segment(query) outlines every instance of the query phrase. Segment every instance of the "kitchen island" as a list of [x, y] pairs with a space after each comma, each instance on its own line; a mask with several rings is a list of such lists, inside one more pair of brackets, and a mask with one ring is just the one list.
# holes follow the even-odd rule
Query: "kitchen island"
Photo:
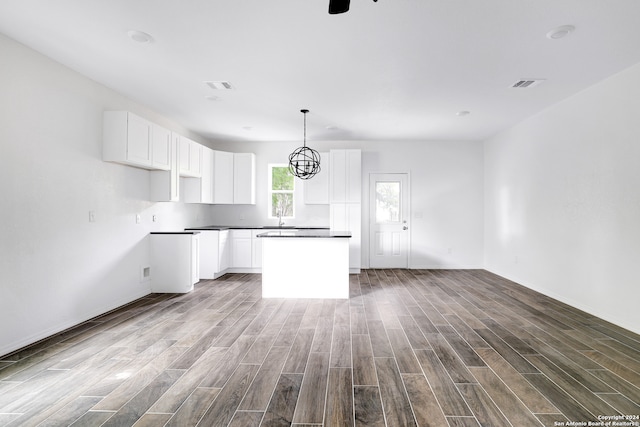
[[184, 229], [188, 231], [200, 231], [200, 279], [216, 279], [227, 273], [261, 273], [262, 259], [262, 239], [257, 238], [257, 235], [272, 230], [291, 230], [295, 229], [308, 230], [329, 230], [329, 227], [307, 226], [287, 226], [259, 225], [255, 226], [245, 225], [206, 225]]
[[349, 239], [352, 233], [326, 230], [274, 230], [256, 235], [262, 242], [262, 298], [332, 298], [347, 299], [349, 295]]

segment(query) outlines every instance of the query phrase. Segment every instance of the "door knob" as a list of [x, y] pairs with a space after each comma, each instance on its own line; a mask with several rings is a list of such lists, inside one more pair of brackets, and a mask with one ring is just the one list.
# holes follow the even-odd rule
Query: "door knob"
[[403, 230], [407, 230], [409, 228], [407, 226], [403, 226]]

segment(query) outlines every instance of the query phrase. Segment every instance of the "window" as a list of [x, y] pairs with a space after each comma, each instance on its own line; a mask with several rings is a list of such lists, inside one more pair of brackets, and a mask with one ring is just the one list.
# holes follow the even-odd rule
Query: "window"
[[380, 182], [376, 182], [376, 223], [388, 223], [399, 222], [400, 214], [400, 182]]
[[269, 218], [276, 218], [280, 216], [283, 218], [294, 218], [294, 198], [295, 180], [287, 165], [277, 164], [269, 164]]

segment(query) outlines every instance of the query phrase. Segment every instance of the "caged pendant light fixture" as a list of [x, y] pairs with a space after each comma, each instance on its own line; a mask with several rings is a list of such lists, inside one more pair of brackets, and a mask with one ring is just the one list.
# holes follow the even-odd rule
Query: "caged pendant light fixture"
[[318, 152], [306, 146], [306, 114], [310, 111], [306, 109], [302, 109], [301, 111], [304, 115], [304, 141], [303, 146], [298, 148], [291, 153], [289, 157], [289, 169], [292, 174], [297, 177], [304, 180], [310, 179], [320, 171], [320, 156]]

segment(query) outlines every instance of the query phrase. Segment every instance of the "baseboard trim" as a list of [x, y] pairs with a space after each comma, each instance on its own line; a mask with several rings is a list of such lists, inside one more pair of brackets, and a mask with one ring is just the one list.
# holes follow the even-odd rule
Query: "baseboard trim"
[[18, 341], [10, 343], [0, 348], [0, 357], [4, 357], [22, 350], [38, 343], [53, 336], [57, 335], [93, 319], [104, 315], [110, 312], [132, 303], [139, 299], [151, 294], [150, 290], [146, 290], [135, 294], [121, 300], [118, 303], [106, 305], [90, 313], [87, 313], [74, 320], [58, 324], [36, 334], [31, 335]]
[[597, 317], [605, 321], [622, 328], [637, 334], [640, 334], [640, 330], [637, 325], [628, 324], [623, 320], [616, 318], [608, 313], [604, 313], [594, 307], [586, 305], [567, 297], [558, 294], [548, 289], [536, 286], [526, 282], [492, 269], [484, 268], [484, 270], [516, 283], [520, 285], [563, 303]]

